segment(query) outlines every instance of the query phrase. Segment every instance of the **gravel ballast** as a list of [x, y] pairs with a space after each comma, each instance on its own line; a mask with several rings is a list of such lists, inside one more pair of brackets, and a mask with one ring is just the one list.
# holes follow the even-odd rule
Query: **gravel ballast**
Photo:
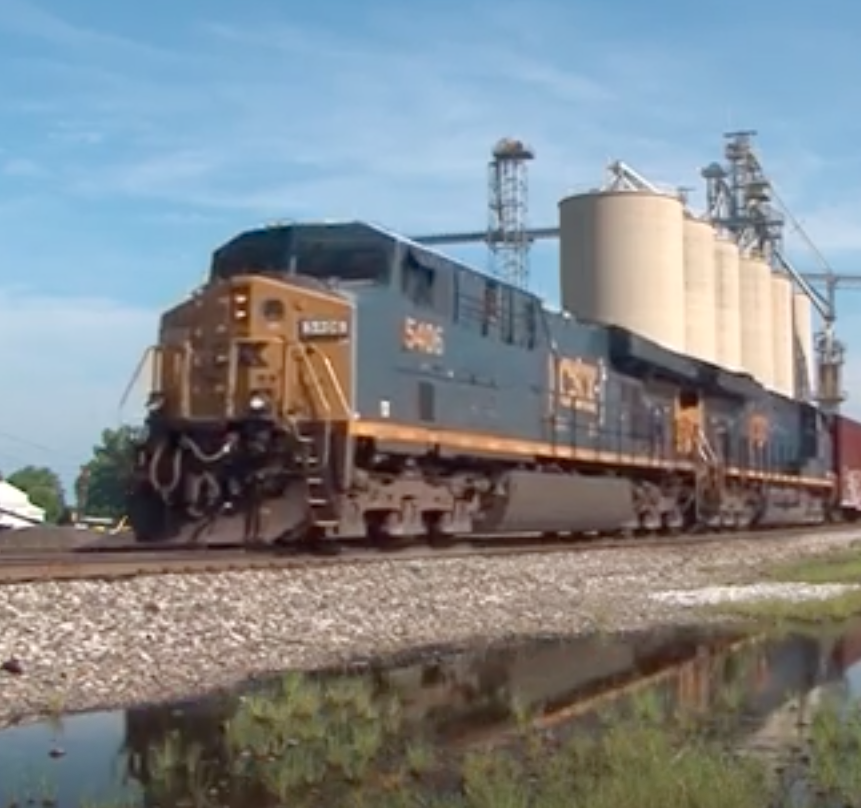
[[[307, 569], [150, 576], [118, 581], [72, 581], [0, 586], [0, 662], [7, 661], [0, 675], [0, 726], [58, 710], [80, 710], [181, 698], [239, 683], [250, 677], [290, 668], [310, 668], [427, 645], [459, 644], [541, 633], [576, 634], [690, 622], [692, 617], [684, 591], [737, 583], [756, 587], [762, 565], [843, 548], [857, 541], [860, 534], [845, 533], [787, 538], [770, 536], [754, 540], [674, 548], [560, 553], [482, 558], [385, 561]], [[785, 597], [793, 597], [793, 589], [784, 585]]]

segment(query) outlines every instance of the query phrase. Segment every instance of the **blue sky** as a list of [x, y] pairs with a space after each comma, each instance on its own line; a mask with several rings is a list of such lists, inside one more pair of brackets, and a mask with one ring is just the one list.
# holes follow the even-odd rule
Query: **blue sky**
[[[565, 191], [597, 183], [607, 158], [621, 157], [658, 182], [697, 186], [699, 168], [720, 157], [721, 134], [729, 127], [759, 129], [760, 151], [782, 195], [836, 270], [861, 272], [861, 118], [851, 101], [851, 87], [861, 73], [861, 9], [847, 0], [831, 0], [827, 16], [816, 3], [787, 0], [780, 5], [741, 3], [530, 1], [399, 3], [383, 0], [288, 3], [271, 0], [120, 3], [101, 0], [0, 0], [0, 357], [7, 381], [0, 402], [0, 470], [27, 462], [51, 462], [68, 478], [86, 456], [101, 427], [118, 423], [118, 401], [143, 349], [154, 337], [158, 313], [201, 279], [212, 248], [240, 230], [274, 218], [364, 217], [407, 232], [480, 228], [485, 224], [486, 162], [491, 145], [502, 135], [521, 136], [539, 154], [531, 170], [532, 221], [554, 222], [557, 200]], [[545, 244], [534, 251], [535, 286], [555, 298], [556, 248]], [[861, 317], [852, 316], [860, 295], [843, 291], [841, 332], [861, 352]], [[853, 352], [846, 383], [861, 386], [861, 362]], [[482, 250], [461, 252], [484, 267]], [[813, 258], [799, 250], [799, 265], [813, 267]]]

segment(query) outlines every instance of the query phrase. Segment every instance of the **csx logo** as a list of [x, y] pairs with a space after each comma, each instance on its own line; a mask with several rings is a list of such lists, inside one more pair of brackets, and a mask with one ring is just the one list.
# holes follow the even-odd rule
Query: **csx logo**
[[590, 412], [597, 412], [598, 398], [599, 371], [597, 367], [591, 364], [583, 362], [579, 359], [573, 359], [564, 357], [559, 359], [557, 375], [558, 383], [557, 392], [560, 406], [568, 408]]
[[403, 324], [402, 337], [403, 348], [408, 351], [440, 356], [444, 355], [444, 331], [442, 327], [431, 323], [417, 320], [411, 317], [406, 317]]

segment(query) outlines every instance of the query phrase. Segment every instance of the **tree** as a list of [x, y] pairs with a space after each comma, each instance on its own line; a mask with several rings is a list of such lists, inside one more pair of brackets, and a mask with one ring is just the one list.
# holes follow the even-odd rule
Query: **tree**
[[62, 519], [66, 508], [63, 487], [58, 475], [48, 467], [26, 466], [16, 471], [7, 477], [7, 482], [25, 492], [33, 504], [45, 510], [45, 520], [52, 523], [56, 523]]
[[133, 462], [133, 445], [137, 439], [138, 429], [125, 426], [118, 429], [107, 429], [103, 431], [100, 445], [94, 447], [92, 459], [83, 467], [76, 483], [76, 487], [80, 506], [86, 515], [121, 519], [125, 513], [126, 493]]

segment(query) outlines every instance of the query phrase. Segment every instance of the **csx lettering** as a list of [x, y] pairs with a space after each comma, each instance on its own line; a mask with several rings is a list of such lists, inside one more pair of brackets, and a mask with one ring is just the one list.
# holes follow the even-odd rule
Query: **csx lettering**
[[444, 332], [441, 326], [407, 317], [404, 321], [403, 326], [402, 342], [404, 349], [408, 351], [440, 356], [444, 354]]
[[597, 410], [598, 388], [598, 367], [585, 363], [578, 359], [561, 358], [558, 365], [558, 397], [559, 403], [562, 407], [592, 412]]

